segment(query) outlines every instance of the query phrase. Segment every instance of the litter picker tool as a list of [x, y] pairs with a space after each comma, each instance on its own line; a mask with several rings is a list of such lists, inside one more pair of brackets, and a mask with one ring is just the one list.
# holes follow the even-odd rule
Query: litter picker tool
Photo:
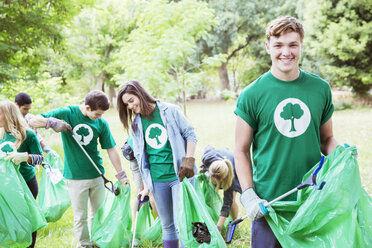
[[135, 237], [137, 225], [137, 220], [139, 211], [142, 203], [147, 203], [145, 202], [149, 201], [149, 196], [147, 195], [145, 196], [143, 201], [141, 201], [141, 194], [139, 194], [137, 199], [138, 201], [135, 217], [135, 223], [133, 233], [132, 243], [131, 247], [133, 248], [135, 244]]
[[[97, 171], [104, 181], [104, 185], [106, 189], [115, 194], [116, 196], [120, 194], [120, 189], [114, 186], [112, 182], [104, 176], [95, 163], [83, 147], [74, 135], [72, 131], [73, 130], [68, 130], [71, 135], [76, 142], [82, 150], [91, 163]], [[110, 186], [106, 185], [109, 184], [110, 184]]]
[[[318, 185], [316, 184], [316, 180], [317, 174], [322, 167], [324, 162], [325, 157], [323, 156], [322, 156], [319, 164], [312, 174], [303, 182], [296, 187], [280, 196], [269, 202], [265, 204], [259, 203], [259, 206], [263, 214], [266, 215], [268, 214], [267, 207], [276, 202], [291, 194], [292, 194], [309, 186], [311, 186], [316, 189], [318, 190], [322, 190], [322, 189], [326, 183], [327, 182], [323, 181]], [[237, 225], [238, 224], [248, 217], [248, 215], [244, 216], [230, 222], [227, 229], [226, 236], [226, 240], [225, 238], [226, 243], [231, 243], [234, 233], [235, 229]]]

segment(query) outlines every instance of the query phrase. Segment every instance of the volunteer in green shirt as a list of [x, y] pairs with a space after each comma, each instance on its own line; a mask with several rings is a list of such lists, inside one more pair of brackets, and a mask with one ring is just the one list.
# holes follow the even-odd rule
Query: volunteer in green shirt
[[70, 106], [57, 109], [35, 117], [29, 121], [30, 125], [35, 128], [43, 127], [50, 128], [57, 132], [61, 132], [64, 152], [64, 157], [65, 163], [64, 174], [68, 187], [74, 215], [74, 229], [75, 235], [78, 241], [77, 247], [91, 247], [92, 243], [90, 239], [88, 225], [88, 198], [90, 205], [90, 219], [93, 219], [94, 214], [104, 200], [105, 191], [104, 186], [103, 179], [76, 142], [68, 130], [72, 130], [74, 135], [103, 174], [105, 173], [98, 147], [98, 140], [102, 149], [106, 149], [112, 164], [118, 173], [116, 176], [124, 186], [129, 182], [124, 171], [122, 169], [119, 155], [115, 147], [115, 142], [110, 131], [108, 124], [102, 117], [103, 113], [109, 108], [110, 104], [108, 99], [105, 93], [96, 90], [87, 94], [84, 104], [77, 106]]
[[[252, 221], [252, 248], [263, 247], [281, 247], [275, 236], [266, 221], [259, 207], [259, 203], [265, 203], [279, 196], [300, 184], [303, 176], [310, 169], [320, 160], [322, 152], [326, 156], [331, 153], [337, 145], [332, 129], [332, 116], [334, 109], [331, 91], [329, 84], [318, 76], [305, 72], [299, 68], [299, 62], [302, 50], [304, 33], [302, 24], [294, 18], [286, 16], [275, 20], [268, 26], [266, 33], [266, 49], [272, 60], [272, 65], [270, 70], [245, 88], [239, 97], [235, 111], [237, 116], [235, 140], [235, 161], [237, 173], [242, 190], [241, 201], [249, 217]], [[285, 200], [296, 200], [296, 194], [288, 196]], [[252, 146], [252, 157], [250, 152]]]
[[[0, 158], [4, 158], [6, 160], [11, 160], [15, 165], [19, 165], [19, 170], [35, 199], [36, 199], [38, 192], [38, 184], [36, 178], [34, 166], [42, 163], [43, 159], [42, 151], [36, 135], [31, 129], [29, 129], [18, 107], [13, 103], [9, 101], [2, 101], [0, 104]], [[36, 231], [32, 233], [32, 243], [30, 247], [34, 247], [36, 240]]]

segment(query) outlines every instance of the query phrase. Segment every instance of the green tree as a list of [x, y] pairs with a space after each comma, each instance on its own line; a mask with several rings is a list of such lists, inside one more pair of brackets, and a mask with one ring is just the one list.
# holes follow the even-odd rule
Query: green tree
[[295, 131], [296, 131], [294, 124], [294, 120], [296, 119], [300, 119], [304, 112], [301, 108], [299, 104], [295, 104], [289, 103], [282, 109], [284, 110], [280, 113], [280, 117], [284, 119], [285, 120], [291, 120], [291, 128], [290, 132]]
[[201, 67], [220, 61], [220, 57], [211, 58], [207, 58], [202, 61], [195, 64], [193, 60], [196, 45], [196, 41], [203, 37], [215, 22], [212, 10], [208, 8], [207, 4], [199, 2], [195, 0], [186, 0], [178, 2], [168, 2], [164, 0], [157, 0], [148, 2], [137, 20], [137, 28], [130, 33], [128, 41], [123, 44], [121, 52], [117, 55], [119, 63], [124, 71], [124, 73], [115, 78], [124, 82], [130, 79], [134, 78], [142, 82], [156, 97], [165, 97], [181, 95], [185, 102], [186, 94], [199, 78], [198, 77]]
[[160, 135], [161, 137], [162, 131], [161, 129], [157, 127], [153, 127], [153, 129], [152, 127], [149, 134], [149, 138], [153, 139], [155, 138], [157, 142], [158, 145], [162, 144], [161, 143], [158, 138]]
[[38, 48], [42, 46], [47, 46], [56, 49], [60, 48], [60, 43], [62, 39], [60, 26], [65, 23], [74, 15], [78, 12], [83, 4], [88, 4], [92, 1], [69, 0], [51, 1], [41, 1], [31, 0], [27, 1], [21, 0], [6, 0], [0, 2], [0, 84], [16, 82], [19, 77], [27, 79], [33, 78], [37, 75], [40, 65], [43, 64], [45, 58], [39, 52]]
[[69, 63], [65, 66], [64, 70], [70, 79], [79, 80], [85, 80], [89, 81], [89, 86], [108, 92], [110, 101], [115, 97], [115, 90], [116, 85], [113, 76], [124, 72], [115, 60], [115, 56], [122, 46], [122, 42], [127, 39], [129, 34], [135, 27], [135, 19], [139, 4], [135, 5], [134, 1], [110, 0], [99, 0], [96, 4], [90, 8], [83, 9], [79, 15], [75, 17], [71, 25], [65, 29], [64, 34], [66, 38], [66, 61]]
[[76, 132], [77, 134], [81, 136], [81, 142], [84, 143], [85, 143], [84, 141], [84, 137], [89, 135], [89, 131], [88, 129], [84, 127], [80, 127]]
[[239, 51], [247, 47], [252, 42], [260, 38], [264, 33], [264, 28], [265, 22], [262, 21], [263, 14], [267, 9], [265, 3], [254, 1], [247, 1], [233, 0], [229, 1], [221, 0], [205, 0], [208, 4], [209, 7], [215, 9], [215, 14], [218, 20], [218, 25], [213, 28], [209, 33], [209, 35], [199, 41], [198, 52], [200, 57], [203, 57], [203, 55], [212, 56], [219, 54], [226, 54], [226, 60], [221, 65], [217, 67], [221, 85], [221, 90], [230, 89], [230, 85], [228, 73], [228, 63]]
[[357, 94], [364, 94], [370, 89], [372, 82], [372, 6], [371, 0], [342, 0], [338, 1], [328, 0], [306, 1], [304, 14], [305, 24], [308, 39], [307, 46], [311, 47], [310, 54], [318, 64], [321, 73], [335, 85], [342, 86], [350, 86]]

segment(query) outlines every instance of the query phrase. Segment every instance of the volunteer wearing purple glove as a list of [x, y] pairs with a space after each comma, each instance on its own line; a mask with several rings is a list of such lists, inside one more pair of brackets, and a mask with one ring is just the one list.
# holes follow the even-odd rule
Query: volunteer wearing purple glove
[[132, 80], [123, 85], [118, 94], [118, 100], [117, 104], [119, 112], [119, 116], [126, 130], [130, 131], [133, 141], [133, 147], [134, 155], [138, 163], [144, 184], [145, 188], [140, 194], [144, 197], [150, 190], [153, 194], [162, 226], [164, 247], [169, 248], [178, 247], [179, 244], [176, 225], [176, 218], [180, 183], [185, 177], [192, 178], [196, 169], [194, 155], [196, 143], [196, 136], [193, 128], [178, 107], [155, 99], [145, 90], [139, 82]]
[[71, 106], [57, 109], [41, 115], [37, 115], [29, 121], [30, 126], [37, 128], [43, 127], [52, 129], [56, 132], [61, 132], [64, 152], [64, 158], [65, 162], [64, 175], [66, 179], [74, 215], [74, 230], [76, 239], [78, 240], [77, 247], [92, 247], [88, 226], [88, 202], [89, 200], [90, 210], [89, 218], [92, 220], [95, 213], [100, 206], [104, 199], [105, 191], [103, 179], [71, 135], [67, 130], [72, 130], [74, 135], [103, 174], [105, 173], [103, 162], [98, 149], [98, 141], [101, 145], [101, 148], [107, 150], [109, 158], [117, 173], [116, 177], [124, 186], [129, 183], [126, 173], [122, 170], [119, 154], [115, 148], [116, 144], [112, 136], [107, 121], [102, 118], [103, 113], [109, 108], [110, 104], [108, 98], [105, 93], [96, 90], [89, 92], [85, 98], [85, 103], [78, 106]]

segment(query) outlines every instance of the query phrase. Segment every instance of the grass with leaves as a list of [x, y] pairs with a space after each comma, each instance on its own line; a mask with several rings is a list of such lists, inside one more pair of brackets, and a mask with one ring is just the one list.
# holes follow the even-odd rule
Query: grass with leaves
[[[204, 101], [200, 102], [192, 102], [187, 104], [187, 117], [195, 128], [198, 139], [197, 151], [195, 155], [197, 164], [200, 164], [203, 151], [206, 145], [211, 145], [218, 148], [223, 147], [227, 147], [233, 151], [234, 149], [235, 122], [236, 118], [233, 112], [235, 106], [235, 102], [223, 102]], [[335, 112], [333, 118], [334, 133], [336, 138], [341, 144], [346, 143], [357, 146], [359, 155], [358, 159], [363, 186], [370, 195], [372, 195], [372, 166], [369, 161], [372, 161], [372, 151], [371, 147], [372, 141], [372, 108], [359, 108], [357, 109], [351, 109]], [[38, 231], [38, 236], [36, 247], [76, 247], [76, 241], [73, 234], [73, 217], [71, 207], [57, 223], [49, 223], [47, 227]], [[111, 129], [119, 149], [125, 141], [127, 137], [119, 120], [117, 110], [111, 109], [103, 116], [109, 123]], [[250, 247], [250, 220], [245, 220], [239, 226], [229, 247]], [[45, 140], [61, 155], [63, 154], [61, 142], [59, 135], [45, 130], [41, 130]], [[102, 150], [102, 154], [108, 178], [114, 180], [114, 170], [110, 163], [106, 152]], [[122, 158], [122, 163], [126, 171], [130, 171], [129, 164], [126, 160]], [[240, 211], [240, 216], [245, 214], [243, 207], [239, 203]], [[134, 199], [134, 187], [132, 187], [132, 204]]]

